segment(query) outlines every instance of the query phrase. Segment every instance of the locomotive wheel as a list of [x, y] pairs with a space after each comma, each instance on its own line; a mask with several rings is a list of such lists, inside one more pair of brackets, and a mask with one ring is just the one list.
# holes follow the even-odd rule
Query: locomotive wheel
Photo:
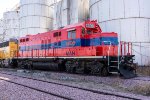
[[3, 64], [0, 65], [1, 68], [5, 68], [5, 65]]
[[66, 72], [71, 73], [75, 73], [76, 72], [76, 68], [74, 62], [68, 61], [68, 63], [67, 61], [65, 65], [66, 67]]
[[17, 68], [18, 66], [18, 61], [16, 60], [11, 60], [13, 61], [9, 64], [14, 68]]
[[83, 61], [79, 61], [74, 64], [76, 69], [76, 73], [81, 74], [87, 73], [86, 72], [86, 63]]
[[105, 76], [104, 77], [108, 76], [109, 73], [107, 67], [102, 67], [101, 74], [101, 76]]
[[96, 75], [100, 75], [100, 77], [102, 73], [101, 73], [103, 66], [103, 64], [99, 63], [93, 63], [92, 67], [93, 66], [92, 68], [91, 66], [91, 74]]
[[29, 62], [27, 64], [26, 63], [27, 69], [31, 70], [33, 68], [32, 63], [33, 62]]
[[70, 70], [70, 61], [67, 61], [65, 65], [66, 67], [66, 72], [68, 72], [69, 74]]

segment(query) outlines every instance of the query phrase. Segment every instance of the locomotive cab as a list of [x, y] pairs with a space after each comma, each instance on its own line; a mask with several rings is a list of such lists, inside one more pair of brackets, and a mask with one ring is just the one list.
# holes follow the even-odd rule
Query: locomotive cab
[[88, 21], [86, 22], [85, 23], [83, 28], [82, 26], [81, 33], [83, 35], [81, 35], [83, 39], [85, 39], [86, 46], [89, 46], [95, 48], [96, 56], [117, 56], [118, 54], [118, 37], [117, 33], [111, 32], [107, 33], [109, 32], [102, 32], [102, 31], [98, 24], [97, 25], [97, 21]]

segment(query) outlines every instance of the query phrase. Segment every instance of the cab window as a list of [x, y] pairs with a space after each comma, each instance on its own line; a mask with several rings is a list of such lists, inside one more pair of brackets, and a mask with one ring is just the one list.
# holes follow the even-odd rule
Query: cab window
[[76, 37], [76, 30], [71, 30], [73, 31], [68, 31], [68, 39], [75, 39]]
[[72, 38], [71, 37], [71, 32], [68, 32], [68, 39]]

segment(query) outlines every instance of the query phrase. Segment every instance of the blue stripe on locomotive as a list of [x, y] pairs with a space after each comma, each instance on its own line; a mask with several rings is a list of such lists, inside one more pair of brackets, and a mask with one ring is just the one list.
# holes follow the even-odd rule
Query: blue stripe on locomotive
[[98, 46], [103, 44], [104, 45], [111, 45], [109, 44], [114, 45], [118, 45], [118, 38], [116, 37], [102, 37], [100, 38], [94, 38], [89, 40], [89, 46]]
[[80, 39], [66, 40], [59, 42], [48, 44], [36, 45], [28, 46], [24, 46], [20, 47], [21, 52], [22, 51], [31, 50], [40, 50], [52, 48], [63, 48], [70, 47], [85, 46], [98, 46], [103, 44], [104, 45], [110, 45], [110, 41], [111, 43], [111, 45], [118, 45], [118, 38], [116, 37], [101, 37], [101, 38], [85, 39]]
[[[112, 45], [118, 45], [118, 38], [117, 37], [110, 37], [108, 38], [108, 37], [103, 37], [103, 38], [101, 38], [101, 43], [102, 43], [102, 41], [106, 41], [106, 42], [104, 42], [105, 45], [110, 45], [110, 42], [111, 42]], [[111, 41], [109, 42], [109, 41]], [[107, 42], [108, 41], [108, 42]]]

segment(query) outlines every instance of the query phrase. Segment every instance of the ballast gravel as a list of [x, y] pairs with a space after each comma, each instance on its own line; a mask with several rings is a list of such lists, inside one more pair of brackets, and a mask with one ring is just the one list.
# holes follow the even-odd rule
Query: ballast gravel
[[[6, 78], [14, 82], [16, 82], [22, 84], [39, 89], [50, 92], [56, 94], [62, 95], [63, 96], [72, 98], [74, 100], [129, 100], [127, 99], [114, 96], [105, 95], [93, 93], [91, 92], [78, 89], [68, 87], [59, 85], [51, 84], [43, 82], [36, 81], [34, 80], [26, 79], [18, 77], [16, 77], [8, 75], [0, 74], [1, 77]], [[54, 100], [55, 98], [52, 96], [40, 93], [36, 91], [31, 90], [23, 87], [17, 86], [19, 85], [14, 85], [14, 84], [2, 81], [0, 83], [0, 87], [2, 87], [4, 88], [1, 88], [0, 95], [6, 94], [8, 94], [1, 99], [5, 98], [3, 99], [6, 100], [22, 100], [21, 98], [25, 99], [28, 100]], [[15, 98], [19, 98], [21, 99], [13, 99]], [[19, 93], [18, 95], [16, 94]], [[12, 95], [13, 93], [13, 97]], [[56, 99], [57, 100], [57, 97]]]
[[[132, 97], [137, 98], [143, 100], [150, 100], [150, 96], [147, 95], [150, 93], [149, 89], [150, 83], [150, 81], [149, 83], [150, 77], [148, 76], [142, 76], [130, 79], [123, 79], [118, 76], [101, 77], [97, 76], [93, 76], [76, 74], [72, 74], [56, 72], [46, 71], [38, 71], [36, 70], [32, 71], [26, 70], [22, 70], [21, 73], [19, 69], [19, 71], [14, 69], [6, 69], [0, 68], [0, 72], [9, 73], [20, 76], [22, 76], [34, 78], [47, 81], [53, 82], [70, 85], [73, 86], [95, 90], [103, 92], [116, 94], [124, 96]], [[144, 88], [146, 89], [139, 89], [143, 86], [145, 86]], [[101, 98], [100, 98], [96, 100], [101, 100]], [[141, 79], [145, 81], [138, 80]], [[147, 86], [144, 85], [147, 84]], [[149, 87], [147, 88], [145, 88], [145, 87]], [[104, 99], [105, 100], [104, 97], [102, 100]], [[109, 98], [108, 96], [107, 98]]]
[[16, 85], [12, 83], [7, 82], [0, 80], [0, 100], [63, 100], [63, 99], [50, 95], [44, 94], [40, 92], [27, 88], [17, 85]]

